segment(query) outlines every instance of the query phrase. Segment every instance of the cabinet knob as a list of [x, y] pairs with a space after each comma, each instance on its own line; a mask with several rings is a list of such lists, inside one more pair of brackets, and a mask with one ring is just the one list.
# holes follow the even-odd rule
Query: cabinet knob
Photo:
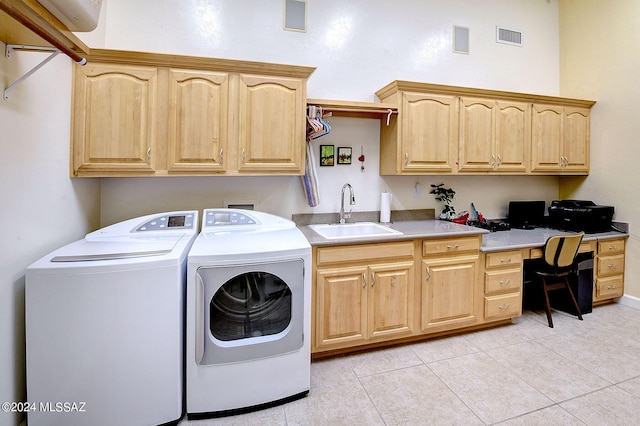
[[408, 166], [409, 162], [409, 159], [408, 152], [405, 152], [405, 166]]
[[367, 284], [366, 279], [366, 275], [365, 273], [361, 274], [363, 275], [363, 288], [366, 288]]
[[151, 163], [151, 147], [148, 147], [147, 154], [146, 152], [147, 158], [147, 164], [150, 165]]
[[245, 148], [242, 148], [241, 155], [242, 158], [241, 159], [242, 164], [245, 164]]
[[426, 267], [426, 275], [427, 273], [426, 281], [429, 281], [430, 279], [430, 269], [427, 265]]
[[219, 154], [219, 161], [220, 165], [223, 165], [224, 161], [223, 153], [223, 149], [221, 147]]

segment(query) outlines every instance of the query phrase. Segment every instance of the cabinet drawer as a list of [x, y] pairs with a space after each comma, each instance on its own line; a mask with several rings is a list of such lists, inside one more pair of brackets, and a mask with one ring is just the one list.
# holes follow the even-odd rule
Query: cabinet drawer
[[598, 254], [601, 255], [618, 254], [624, 252], [625, 244], [625, 239], [613, 239], [611, 240], [606, 240], [598, 242]]
[[624, 254], [618, 254], [620, 255], [608, 256], [598, 256], [596, 263], [596, 273], [598, 277], [605, 276], [610, 276], [623, 274], [624, 270]]
[[423, 256], [439, 255], [446, 254], [469, 251], [479, 251], [480, 245], [480, 238], [475, 237], [473, 238], [457, 238], [445, 239], [423, 240]]
[[521, 287], [523, 278], [523, 273], [521, 269], [507, 269], [509, 270], [487, 271], [485, 273], [485, 293], [490, 293], [510, 291], [519, 291]]
[[596, 280], [596, 299], [604, 298], [619, 297], [623, 295], [623, 276], [619, 275], [621, 276], [617, 276], [602, 278]]
[[486, 258], [486, 269], [492, 268], [515, 265], [519, 267], [522, 261], [522, 252], [518, 250], [516, 251], [507, 251], [503, 252], [487, 253]]
[[485, 319], [509, 318], [522, 315], [522, 304], [521, 293], [511, 293], [503, 295], [485, 297]]
[[350, 245], [327, 247], [322, 247], [317, 249], [317, 265], [331, 264], [348, 262], [369, 261], [377, 259], [402, 258], [413, 258], [414, 249], [414, 245], [412, 241], [409, 242], [398, 242], [378, 244]]

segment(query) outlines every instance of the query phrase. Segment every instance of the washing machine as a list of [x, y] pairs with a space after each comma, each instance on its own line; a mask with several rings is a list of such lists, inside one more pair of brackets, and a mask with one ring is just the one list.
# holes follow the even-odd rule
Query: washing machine
[[46, 425], [156, 425], [179, 420], [184, 415], [184, 319], [186, 269], [188, 252], [198, 234], [198, 210], [155, 214], [118, 223], [88, 234], [82, 239], [56, 250], [29, 266], [26, 272], [25, 296], [27, 399], [31, 405], [27, 414], [29, 426]]
[[188, 255], [186, 325], [186, 412], [189, 419], [227, 415], [261, 408], [292, 400], [307, 395], [310, 387], [310, 349], [311, 247], [301, 231], [289, 220], [263, 212], [231, 209], [204, 209], [201, 230]]

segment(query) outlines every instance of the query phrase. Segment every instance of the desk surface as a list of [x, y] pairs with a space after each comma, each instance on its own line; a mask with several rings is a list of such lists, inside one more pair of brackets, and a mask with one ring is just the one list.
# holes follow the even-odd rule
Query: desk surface
[[[550, 236], [572, 234], [570, 233], [548, 228], [536, 228], [531, 230], [517, 229], [513, 229], [506, 231], [497, 231], [482, 235], [482, 245], [480, 250], [484, 252], [501, 251], [513, 249], [532, 248], [542, 247]], [[594, 241], [618, 238], [624, 238], [628, 237], [628, 233], [612, 231], [610, 232], [587, 234], [583, 237], [583, 241]]]

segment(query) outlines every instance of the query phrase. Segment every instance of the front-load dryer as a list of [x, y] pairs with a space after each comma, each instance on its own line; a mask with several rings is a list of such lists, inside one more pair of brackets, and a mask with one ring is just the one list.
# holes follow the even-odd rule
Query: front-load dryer
[[198, 231], [198, 211], [186, 211], [156, 214], [124, 221], [87, 234], [85, 238], [54, 251], [28, 267], [25, 284], [27, 399], [31, 405], [28, 414], [28, 425], [155, 425], [179, 420], [184, 412], [184, 310], [187, 255]]
[[237, 413], [291, 400], [306, 395], [310, 385], [310, 346], [311, 246], [301, 232], [291, 221], [263, 212], [228, 209], [206, 209], [203, 214], [202, 230], [193, 245], [188, 257], [186, 337], [186, 394], [187, 415], [190, 419]]

